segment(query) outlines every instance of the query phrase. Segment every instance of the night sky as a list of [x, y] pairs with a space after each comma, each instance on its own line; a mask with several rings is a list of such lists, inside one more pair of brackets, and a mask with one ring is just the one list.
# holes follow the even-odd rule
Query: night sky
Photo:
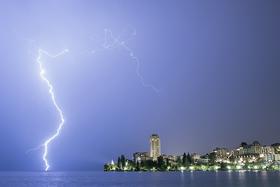
[[[176, 0], [172, 1], [130, 0], [99, 0], [47, 0], [5, 0], [0, 2], [0, 84], [1, 88], [0, 107], [0, 170], [43, 170], [42, 149], [26, 152], [30, 149], [39, 146], [54, 132], [59, 122], [59, 118], [50, 99], [46, 85], [40, 78], [38, 65], [36, 61], [38, 47], [55, 54], [68, 47], [70, 53], [55, 59], [43, 57], [47, 76], [53, 84], [57, 100], [65, 115], [66, 123], [61, 135], [50, 145], [49, 158], [52, 170], [102, 170], [105, 163], [121, 154], [131, 157], [133, 152], [142, 151], [149, 151], [149, 137], [153, 132], [160, 135], [162, 146], [162, 152], [168, 154], [181, 154], [185, 152], [206, 153], [217, 147], [235, 148], [242, 141], [251, 142], [258, 139], [262, 144], [271, 144], [279, 141], [280, 121], [280, 10], [280, 1], [237, 0], [231, 1], [195, 1]], [[137, 65], [128, 51], [118, 45], [108, 49], [104, 49], [104, 29], [109, 29], [119, 41], [124, 41], [140, 60], [139, 70], [145, 82], [159, 89], [158, 93], [152, 89], [144, 86], [136, 72]]]

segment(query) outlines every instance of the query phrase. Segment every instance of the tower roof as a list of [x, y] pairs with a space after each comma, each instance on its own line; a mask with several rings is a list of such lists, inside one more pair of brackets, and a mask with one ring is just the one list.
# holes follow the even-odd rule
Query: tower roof
[[152, 134], [151, 137], [158, 137], [159, 138], [158, 134]]

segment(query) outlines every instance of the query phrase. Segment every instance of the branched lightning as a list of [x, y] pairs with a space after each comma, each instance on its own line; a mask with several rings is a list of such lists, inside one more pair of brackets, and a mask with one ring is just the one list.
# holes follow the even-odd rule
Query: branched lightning
[[59, 115], [60, 119], [60, 121], [59, 125], [54, 134], [53, 134], [42, 144], [44, 151], [43, 156], [42, 158], [45, 164], [45, 171], [49, 171], [48, 170], [50, 166], [49, 163], [47, 159], [48, 153], [48, 147], [51, 142], [59, 135], [64, 125], [65, 121], [63, 113], [60, 107], [57, 103], [53, 88], [53, 86], [46, 76], [45, 73], [45, 71], [42, 60], [41, 60], [43, 55], [45, 55], [52, 58], [55, 58], [60, 56], [63, 55], [68, 52], [68, 49], [66, 49], [55, 55], [53, 55], [44, 50], [40, 49], [38, 51], [38, 56], [36, 60], [36, 61], [39, 65], [40, 71], [40, 76], [43, 81], [47, 84], [52, 102], [56, 109]]
[[[45, 56], [49, 58], [56, 58], [61, 56], [69, 52], [68, 49], [65, 49], [59, 53], [54, 55], [40, 48], [39, 47], [37, 54], [36, 61], [39, 66], [39, 71], [40, 77], [47, 86], [50, 97], [55, 108], [59, 116], [60, 120], [56, 131], [52, 134], [40, 145], [27, 151], [26, 153], [39, 149], [43, 149], [42, 159], [45, 165], [45, 171], [49, 171], [50, 165], [48, 159], [48, 150], [49, 146], [60, 134], [64, 126], [65, 122], [63, 111], [57, 103], [55, 94], [53, 86], [51, 82], [47, 77], [42, 58]], [[101, 46], [94, 50], [90, 50], [90, 54], [95, 54], [96, 52], [111, 49], [118, 48], [118, 47], [122, 49], [128, 54], [131, 59], [136, 65], [135, 71], [138, 78], [142, 86], [148, 88], [152, 89], [155, 93], [159, 94], [159, 89], [154, 86], [154, 85], [146, 83], [144, 78], [141, 73], [141, 69], [140, 65], [141, 65], [139, 58], [135, 55], [133, 51], [127, 44], [127, 40], [123, 40], [119, 35], [118, 37], [114, 36], [111, 30], [105, 29], [104, 32], [104, 40]], [[28, 42], [33, 44], [36, 41], [32, 40], [26, 39]], [[135, 36], [136, 32], [134, 31], [131, 36]]]
[[[136, 65], [136, 74], [140, 81], [143, 87], [151, 88], [152, 90], [158, 94], [159, 93], [159, 89], [154, 86], [154, 85], [146, 83], [140, 71], [140, 63], [141, 65], [139, 58], [135, 55], [133, 51], [126, 43], [127, 42], [123, 40], [122, 41], [120, 36], [117, 37], [113, 35], [112, 31], [108, 29], [105, 29], [104, 32], [105, 32], [104, 41], [103, 45], [102, 45], [104, 49], [108, 49], [118, 47], [120, 47], [128, 53], [130, 57]], [[136, 34], [135, 30], [132, 35], [136, 35]], [[95, 52], [95, 51], [96, 50], [92, 51]]]

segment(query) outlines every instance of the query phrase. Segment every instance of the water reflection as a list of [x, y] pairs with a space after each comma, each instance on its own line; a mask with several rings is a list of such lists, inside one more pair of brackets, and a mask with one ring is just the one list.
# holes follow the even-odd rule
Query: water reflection
[[237, 174], [238, 176], [238, 180], [236, 181], [239, 181], [239, 186], [241, 187], [242, 186], [246, 187], [244, 186], [248, 186], [246, 184], [246, 171], [242, 170], [240, 170], [240, 172], [239, 170]]
[[150, 187], [157, 186], [165, 187], [170, 186], [182, 186], [199, 187], [203, 186], [228, 187], [250, 187], [279, 186], [280, 182], [280, 172], [248, 172], [244, 171], [236, 172], [225, 172], [221, 171], [215, 172], [199, 172], [195, 171], [195, 172], [142, 172], [129, 172], [125, 173], [121, 172], [108, 173], [100, 172], [51, 172], [47, 173], [33, 172], [4, 172], [0, 173], [0, 186], [12, 186], [16, 187], [21, 186], [41, 187], [50, 186], [86, 186], [120, 186], [124, 187], [137, 186], [146, 186]]

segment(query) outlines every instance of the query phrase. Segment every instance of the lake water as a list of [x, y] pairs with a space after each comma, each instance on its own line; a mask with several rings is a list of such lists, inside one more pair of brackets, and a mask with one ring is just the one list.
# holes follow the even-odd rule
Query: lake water
[[114, 172], [109, 173], [101, 172], [47, 172], [49, 173], [41, 172], [0, 172], [0, 187], [19, 187], [23, 186], [49, 187], [63, 186], [67, 187], [84, 186], [97, 186], [112, 187], [116, 186], [129, 187], [141, 187], [145, 186], [152, 187], [158, 186], [162, 187], [177, 186], [204, 187], [276, 187], [280, 187], [280, 172], [198, 172], [183, 172], [185, 173], [177, 172], [131, 172], [133, 173], [126, 172], [122, 173]]

